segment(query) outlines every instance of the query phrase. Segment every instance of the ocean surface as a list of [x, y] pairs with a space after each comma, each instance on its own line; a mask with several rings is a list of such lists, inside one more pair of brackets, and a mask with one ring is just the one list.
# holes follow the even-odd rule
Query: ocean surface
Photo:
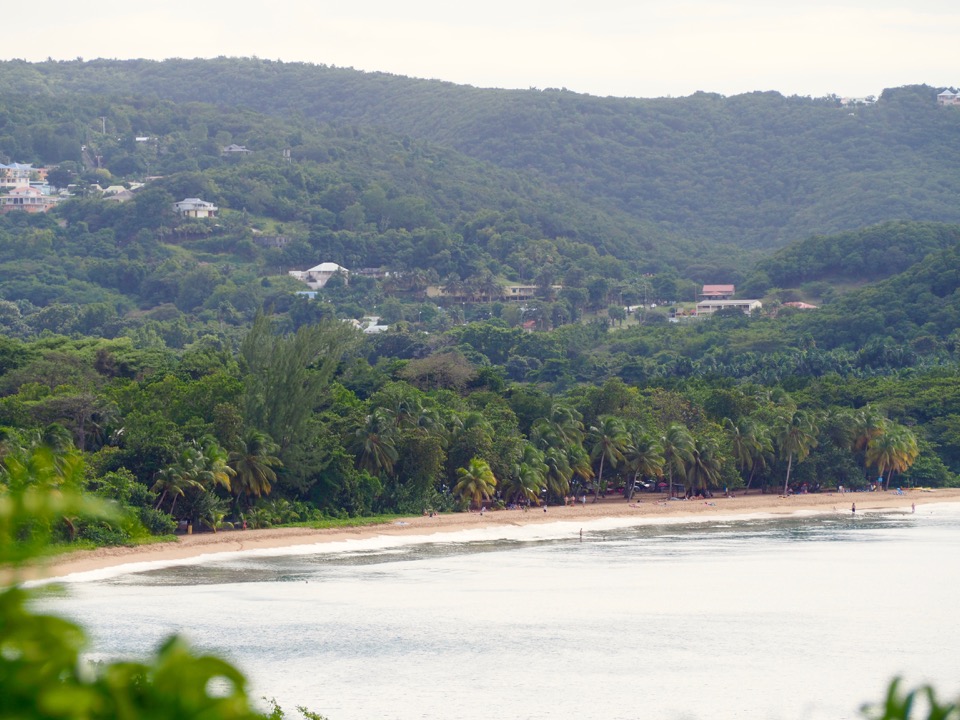
[[69, 577], [67, 597], [43, 597], [37, 606], [78, 620], [91, 632], [91, 659], [143, 657], [171, 633], [182, 633], [198, 650], [222, 653], [248, 673], [254, 697], [274, 698], [289, 711], [301, 704], [334, 720], [416, 719], [420, 720], [557, 719], [586, 720], [771, 718], [789, 720], [859, 718], [862, 703], [881, 699], [891, 676], [902, 675], [909, 686], [932, 681], [946, 697], [959, 694], [960, 505], [938, 504], [897, 512], [774, 519], [759, 517], [630, 526], [625, 520], [474, 530], [428, 538], [384, 538], [217, 556], [165, 567], [142, 565]]

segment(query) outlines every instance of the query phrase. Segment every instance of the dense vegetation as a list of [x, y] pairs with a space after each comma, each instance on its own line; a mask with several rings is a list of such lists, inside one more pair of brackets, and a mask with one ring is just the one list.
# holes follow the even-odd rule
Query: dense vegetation
[[959, 113], [936, 106], [937, 87], [915, 86], [887, 90], [875, 105], [842, 107], [838, 98], [785, 97], [774, 92], [725, 97], [702, 93], [685, 98], [645, 100], [591, 97], [557, 89], [518, 91], [488, 90], [347, 69], [253, 59], [221, 58], [214, 60], [48, 62], [35, 64], [12, 61], [0, 64], [0, 93], [23, 93], [43, 97], [127, 95], [186, 103], [199, 101], [358, 127], [372, 128], [450, 148], [481, 161], [512, 170], [541, 185], [548, 184], [593, 207], [598, 219], [616, 209], [649, 226], [638, 234], [655, 245], [681, 238], [703, 241], [699, 248], [728, 245], [771, 248], [813, 233], [829, 233], [897, 219], [960, 222], [954, 199], [960, 188], [958, 169], [948, 159], [960, 152]]
[[[561, 90], [493, 91], [324, 67], [223, 58], [212, 61], [0, 62], [0, 160], [55, 165], [49, 180], [74, 194], [48, 215], [0, 215], [0, 569], [27, 561], [47, 543], [132, 544], [191, 525], [196, 531], [293, 522], [320, 523], [512, 503], [562, 502], [572, 495], [640, 492], [802, 491], [844, 486], [956, 485], [960, 471], [960, 240], [957, 156], [959, 112], [935, 106], [932, 87], [889, 89], [876, 105], [842, 108], [837, 98], [785, 98], [775, 93], [646, 100], [595, 99]], [[0, 707], [16, 716], [111, 717], [122, 703], [136, 716], [254, 717], [236, 670], [170, 642], [149, 663], [110, 666], [93, 675], [76, 664], [82, 633], [62, 620], [29, 615], [17, 588], [0, 596]], [[738, 282], [742, 296], [762, 297], [763, 314], [721, 313], [699, 322], [668, 324], [666, 309], [692, 298], [702, 282]], [[311, 300], [287, 273], [322, 261], [389, 271], [387, 276], [335, 278]], [[186, 220], [173, 211], [174, 200], [198, 196], [222, 208], [216, 220]], [[875, 717], [906, 718], [912, 698], [894, 687]], [[536, 285], [536, 298], [520, 304], [495, 299], [506, 282]], [[146, 183], [124, 204], [100, 196], [95, 185]], [[391, 328], [368, 336], [344, 321], [375, 314]], [[212, 673], [230, 679], [234, 693], [212, 699], [205, 684]], [[426, 287], [441, 284], [460, 300], [428, 300]], [[820, 310], [797, 311], [787, 302], [814, 301]], [[230, 143], [246, 145], [249, 153], [223, 153]], [[184, 704], [161, 707], [155, 692]]]
[[[895, 482], [952, 485], [960, 468], [956, 275], [959, 230], [921, 202], [896, 217], [922, 216], [926, 222], [895, 221], [834, 236], [812, 236], [754, 264], [695, 229], [708, 220], [721, 238], [726, 231], [698, 188], [709, 177], [725, 203], [740, 190], [778, 185], [779, 172], [830, 184], [855, 165], [845, 146], [826, 163], [797, 164], [848, 122], [864, 123], [873, 139], [899, 149], [871, 155], [873, 163], [918, 162], [939, 147], [953, 117], [917, 87], [888, 92], [877, 105], [841, 112], [836, 101], [767, 96], [619, 102], [557, 92], [501, 93], [300, 65], [220, 60], [158, 63], [5, 63], [0, 66], [0, 151], [16, 161], [57, 162], [49, 180], [74, 194], [48, 215], [0, 215], [0, 413], [7, 448], [74, 447], [88, 457], [87, 488], [126, 507], [123, 523], [62, 526], [59, 538], [124, 543], [186, 523], [207, 527], [463, 508], [483, 502], [559, 502], [574, 493], [676, 484], [693, 493], [745, 487], [793, 489]], [[698, 279], [735, 279], [766, 302], [762, 317], [726, 313], [692, 324], [668, 324], [664, 307], [695, 295]], [[635, 162], [630, 137], [655, 121], [663, 169], [642, 175], [680, 187], [689, 212], [645, 184], [632, 190], [659, 215], [624, 203], [613, 162]], [[285, 273], [323, 260], [390, 271], [386, 276], [335, 278], [314, 300], [295, 294], [304, 287]], [[222, 208], [217, 219], [189, 221], [173, 212], [174, 200], [200, 196]], [[575, 188], [552, 165], [560, 150], [576, 152], [590, 142], [594, 165], [577, 165]], [[799, 215], [824, 216], [813, 186], [781, 187]], [[522, 304], [497, 301], [498, 290], [511, 281], [536, 285], [537, 297]], [[101, 197], [94, 186], [149, 179], [126, 203]], [[373, 313], [391, 326], [385, 334], [365, 336], [341, 321]], [[440, 283], [463, 301], [429, 301], [425, 289]], [[733, 205], [751, 246], [752, 211]], [[804, 313], [786, 306], [790, 300], [816, 300], [822, 309]], [[426, 133], [419, 113], [442, 106]], [[863, 133], [844, 136], [859, 157]], [[936, 187], [950, 189], [953, 175], [945, 168]], [[899, 193], [897, 182], [883, 182], [884, 194]], [[897, 145], [908, 116], [912, 135]], [[228, 68], [233, 97], [222, 95]], [[251, 152], [224, 153], [235, 142]]]

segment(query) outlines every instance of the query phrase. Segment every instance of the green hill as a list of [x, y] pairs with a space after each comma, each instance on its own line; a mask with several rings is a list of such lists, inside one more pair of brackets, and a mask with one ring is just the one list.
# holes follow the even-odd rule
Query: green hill
[[796, 288], [805, 283], [819, 282], [841, 286], [879, 280], [902, 272], [935, 251], [955, 246], [960, 240], [960, 227], [946, 224], [909, 222], [891, 222], [854, 231], [832, 235], [818, 235], [794, 243], [759, 262], [741, 289], [747, 295], [763, 295], [770, 287]]
[[960, 152], [960, 112], [935, 106], [936, 88], [916, 86], [887, 90], [874, 106], [842, 107], [837, 98], [784, 97], [776, 93], [754, 93], [731, 97], [699, 93], [686, 98], [646, 100], [591, 97], [562, 90], [488, 90], [347, 69], [249, 59], [221, 58], [214, 60], [52, 62], [31, 64], [14, 61], [0, 64], [0, 91], [56, 97], [76, 93], [125, 94], [184, 102], [199, 101], [345, 125], [375, 128], [430, 142], [519, 173], [534, 182], [563, 189], [567, 195], [608, 211], [616, 210], [677, 237], [750, 248], [777, 248], [799, 237], [854, 229], [889, 220], [960, 221], [960, 210], [953, 201], [960, 189], [960, 171], [948, 159]]

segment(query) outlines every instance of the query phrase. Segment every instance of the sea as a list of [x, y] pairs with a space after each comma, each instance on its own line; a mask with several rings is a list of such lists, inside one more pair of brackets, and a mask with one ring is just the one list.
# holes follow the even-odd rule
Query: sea
[[65, 577], [66, 595], [43, 594], [35, 605], [81, 622], [91, 637], [89, 660], [144, 658], [172, 633], [183, 635], [197, 651], [222, 654], [248, 674], [252, 697], [276, 700], [293, 718], [301, 705], [332, 720], [538, 720], [729, 719], [839, 720], [862, 717], [861, 705], [882, 700], [890, 679], [899, 675], [907, 688], [932, 682], [944, 698], [960, 696], [960, 618], [960, 504], [935, 504], [852, 516], [847, 508], [823, 515], [729, 517], [637, 523], [634, 518], [486, 528], [432, 536], [380, 538], [207, 556], [173, 564], [134, 565]]

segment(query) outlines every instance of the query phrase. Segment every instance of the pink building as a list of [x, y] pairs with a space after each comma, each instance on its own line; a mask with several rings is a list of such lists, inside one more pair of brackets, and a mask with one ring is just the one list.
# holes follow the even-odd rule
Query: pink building
[[20, 210], [31, 213], [42, 213], [48, 211], [58, 203], [59, 197], [43, 194], [39, 189], [29, 186], [14, 187], [9, 193], [0, 196], [0, 213], [5, 213]]
[[729, 285], [704, 285], [701, 290], [700, 297], [705, 300], [730, 300], [735, 293], [735, 286], [731, 284]]

